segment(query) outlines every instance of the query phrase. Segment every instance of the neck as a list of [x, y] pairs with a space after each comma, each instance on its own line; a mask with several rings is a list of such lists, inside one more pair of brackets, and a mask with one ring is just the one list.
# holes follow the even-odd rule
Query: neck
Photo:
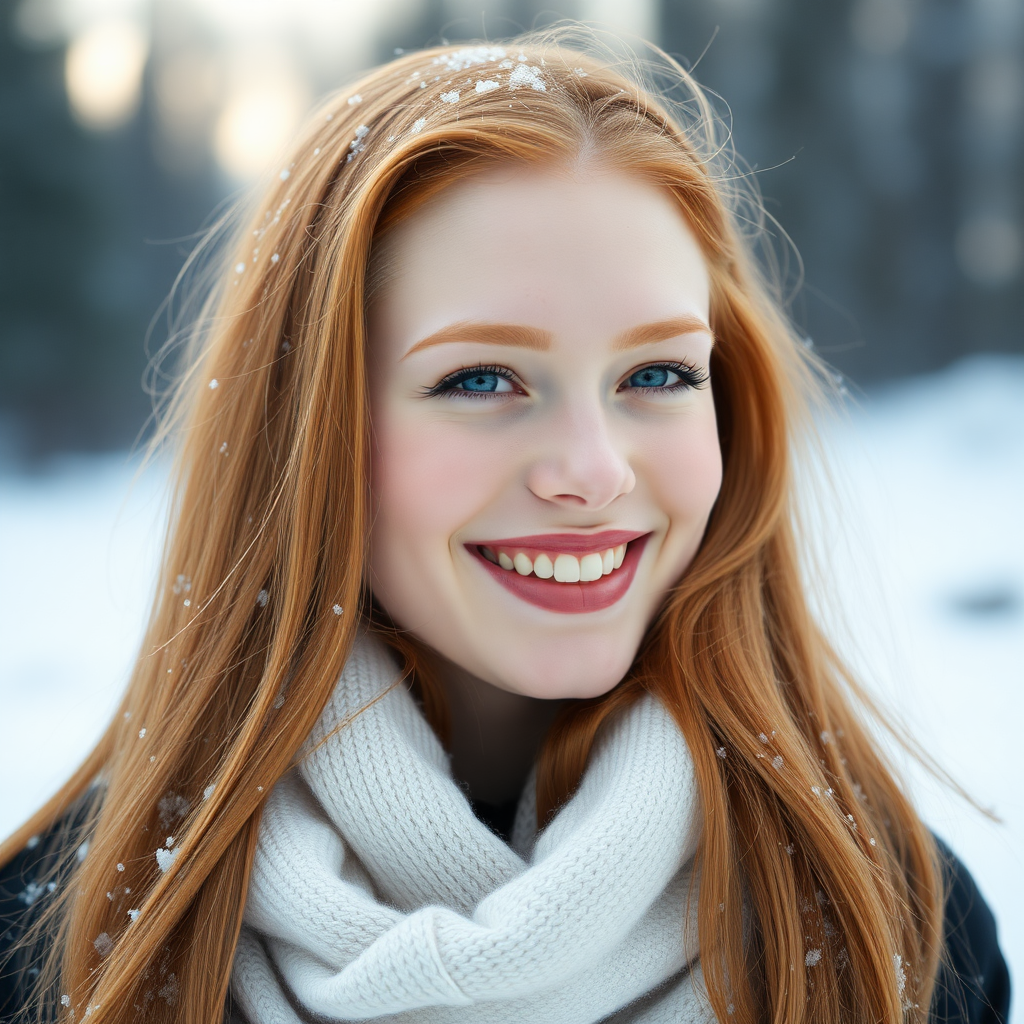
[[564, 702], [534, 698], [506, 691], [482, 681], [450, 662], [444, 661], [439, 667], [438, 677], [444, 688], [450, 709], [452, 770], [455, 778], [467, 786], [472, 799], [491, 804], [503, 804], [519, 796], [550, 725]]

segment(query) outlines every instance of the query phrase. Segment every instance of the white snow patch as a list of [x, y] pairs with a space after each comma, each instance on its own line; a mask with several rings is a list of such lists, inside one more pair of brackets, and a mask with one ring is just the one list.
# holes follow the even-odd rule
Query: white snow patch
[[894, 954], [893, 959], [898, 993], [903, 993], [906, 985], [906, 976], [903, 964], [902, 957], [898, 954]]
[[170, 868], [179, 852], [177, 849], [170, 849], [158, 848], [155, 853], [156, 859], [161, 872], [164, 873]]
[[421, 117], [415, 121], [410, 130], [412, 134], [417, 134], [421, 132], [426, 123], [426, 117]]
[[821, 949], [815, 948], [807, 951], [805, 955], [805, 965], [809, 967], [818, 965], [817, 964], [821, 961], [822, 955]]
[[538, 67], [519, 64], [513, 68], [509, 76], [509, 88], [513, 90], [524, 87], [528, 87], [536, 91], [546, 91], [547, 87], [542, 77]]
[[495, 46], [476, 46], [463, 48], [434, 58], [432, 63], [436, 65], [443, 65], [448, 71], [457, 72], [486, 63], [500, 60], [505, 57], [507, 51], [503, 48]]
[[440, 94], [440, 101], [446, 104], [453, 104], [457, 103], [460, 97], [460, 92], [457, 90], [452, 90]]
[[475, 92], [479, 94], [487, 93], [495, 90], [500, 87], [500, 83], [496, 80], [478, 80], [475, 85]]
[[355, 131], [355, 135], [349, 145], [349, 151], [346, 158], [346, 162], [349, 162], [365, 150], [364, 140], [370, 129], [367, 125], [359, 125]]

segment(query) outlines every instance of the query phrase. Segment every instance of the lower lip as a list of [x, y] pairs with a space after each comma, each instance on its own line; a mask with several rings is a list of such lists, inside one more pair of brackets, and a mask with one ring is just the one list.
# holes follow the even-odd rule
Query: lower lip
[[506, 570], [484, 558], [475, 545], [469, 549], [495, 580], [517, 597], [533, 605], [556, 613], [575, 614], [599, 611], [616, 603], [626, 594], [634, 578], [638, 563], [650, 534], [629, 542], [621, 566], [608, 575], [594, 581], [582, 583], [561, 583], [551, 579], [540, 579], [534, 575], [522, 576], [514, 570]]

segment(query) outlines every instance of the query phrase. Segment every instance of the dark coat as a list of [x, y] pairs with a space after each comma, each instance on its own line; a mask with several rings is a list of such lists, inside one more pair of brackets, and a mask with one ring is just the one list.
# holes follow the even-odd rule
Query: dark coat
[[[947, 876], [948, 893], [945, 912], [946, 962], [940, 971], [931, 1015], [935, 1024], [1006, 1024], [1009, 1018], [1010, 990], [1009, 973], [998, 944], [995, 920], [969, 872], [944, 843], [939, 842]], [[22, 934], [26, 924], [47, 898], [46, 886], [36, 882], [45, 870], [43, 855], [48, 846], [45, 838], [31, 849], [26, 849], [0, 872], [0, 1024], [13, 1024], [24, 1004], [25, 994], [33, 979], [31, 969], [8, 960], [6, 954]]]

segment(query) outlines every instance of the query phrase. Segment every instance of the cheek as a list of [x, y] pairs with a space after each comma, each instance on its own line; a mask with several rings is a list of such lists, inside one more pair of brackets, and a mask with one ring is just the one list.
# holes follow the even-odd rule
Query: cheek
[[415, 549], [424, 553], [448, 546], [449, 540], [501, 487], [501, 460], [484, 444], [454, 424], [425, 423], [416, 419], [384, 413], [374, 416], [374, 449], [371, 467], [371, 491], [375, 510], [371, 538], [375, 550]]
[[645, 475], [655, 499], [670, 521], [673, 530], [683, 532], [678, 540], [695, 547], [719, 492], [722, 479], [722, 459], [713, 404], [709, 401], [706, 406], [694, 411], [694, 415], [651, 438], [644, 451]]

